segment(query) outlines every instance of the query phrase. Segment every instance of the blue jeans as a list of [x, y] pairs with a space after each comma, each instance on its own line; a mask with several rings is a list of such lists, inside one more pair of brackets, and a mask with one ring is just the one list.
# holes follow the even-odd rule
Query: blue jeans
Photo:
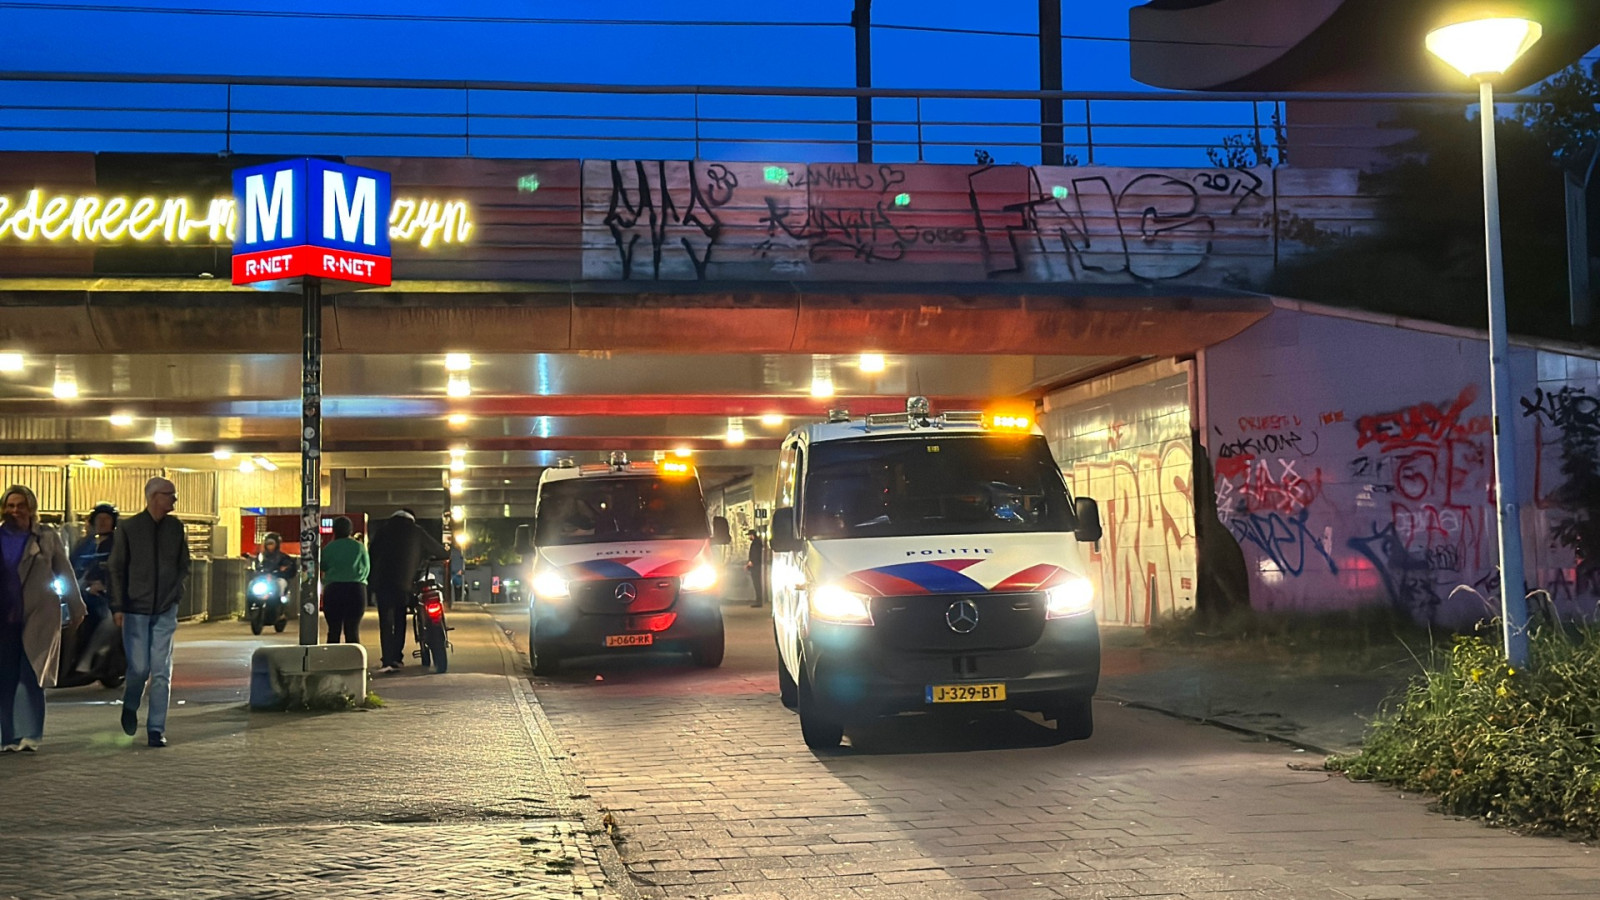
[[45, 714], [44, 693], [25, 653], [22, 636], [24, 627], [20, 624], [0, 625], [0, 744], [9, 745], [24, 739], [38, 740], [42, 738]]
[[177, 607], [158, 615], [124, 614], [123, 638], [127, 664], [124, 709], [138, 710], [147, 680], [150, 688], [150, 699], [146, 728], [152, 732], [164, 732], [170, 696], [174, 639], [177, 626]]

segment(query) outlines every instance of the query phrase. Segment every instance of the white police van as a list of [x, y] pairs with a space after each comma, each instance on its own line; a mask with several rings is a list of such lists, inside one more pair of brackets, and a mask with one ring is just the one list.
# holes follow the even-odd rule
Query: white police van
[[528, 567], [530, 590], [528, 653], [535, 673], [552, 674], [569, 657], [661, 650], [688, 652], [700, 666], [719, 667], [724, 655], [724, 630], [717, 587], [718, 562], [711, 547], [730, 543], [728, 524], [724, 517], [709, 518], [697, 472], [689, 461], [630, 462], [624, 453], [613, 453], [608, 464], [579, 465], [568, 459], [540, 474], [533, 527], [519, 526], [516, 545]]
[[986, 707], [1039, 711], [1070, 739], [1088, 738], [1094, 729], [1090, 703], [1099, 679], [1100, 643], [1082, 545], [1102, 536], [1097, 504], [1088, 498], [1073, 500], [1043, 436], [1025, 415], [933, 414], [926, 399], [913, 397], [905, 412], [851, 419], [843, 410], [788, 435], [781, 448], [770, 528], [770, 584], [782, 701], [798, 711], [804, 740], [813, 749], [837, 747], [846, 726], [870, 717], [917, 711], [944, 712]]

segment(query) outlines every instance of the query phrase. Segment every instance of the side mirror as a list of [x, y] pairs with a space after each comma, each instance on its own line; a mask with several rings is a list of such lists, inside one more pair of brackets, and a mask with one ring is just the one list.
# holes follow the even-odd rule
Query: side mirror
[[712, 544], [724, 546], [732, 543], [730, 527], [727, 519], [722, 516], [715, 516], [712, 521]]
[[773, 510], [771, 518], [769, 546], [773, 552], [796, 552], [803, 548], [797, 532], [794, 509], [787, 507]]
[[514, 552], [525, 557], [529, 556], [533, 551], [532, 528], [527, 524], [517, 525], [514, 541]]
[[1091, 498], [1083, 497], [1077, 497], [1075, 510], [1077, 523], [1075, 538], [1082, 543], [1090, 543], [1100, 541], [1103, 535], [1103, 530], [1097, 502]]

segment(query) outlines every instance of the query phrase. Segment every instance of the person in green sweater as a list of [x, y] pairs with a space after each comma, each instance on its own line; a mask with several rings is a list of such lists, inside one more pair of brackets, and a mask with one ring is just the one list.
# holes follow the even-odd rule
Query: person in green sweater
[[322, 604], [328, 627], [327, 643], [339, 643], [341, 633], [345, 643], [360, 643], [359, 629], [366, 607], [367, 582], [370, 569], [369, 557], [365, 545], [352, 537], [353, 525], [349, 518], [340, 516], [333, 521], [334, 540], [321, 550], [320, 568], [324, 583]]

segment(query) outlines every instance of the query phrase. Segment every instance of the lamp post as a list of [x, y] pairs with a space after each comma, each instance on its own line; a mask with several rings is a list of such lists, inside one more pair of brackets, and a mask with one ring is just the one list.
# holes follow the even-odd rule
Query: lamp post
[[1494, 470], [1500, 563], [1503, 635], [1506, 658], [1512, 666], [1526, 666], [1528, 658], [1527, 614], [1520, 519], [1515, 470], [1514, 396], [1511, 385], [1505, 305], [1496, 162], [1492, 81], [1541, 38], [1542, 28], [1537, 22], [1520, 18], [1487, 18], [1447, 25], [1428, 33], [1425, 43], [1428, 50], [1479, 84], [1485, 220]]

